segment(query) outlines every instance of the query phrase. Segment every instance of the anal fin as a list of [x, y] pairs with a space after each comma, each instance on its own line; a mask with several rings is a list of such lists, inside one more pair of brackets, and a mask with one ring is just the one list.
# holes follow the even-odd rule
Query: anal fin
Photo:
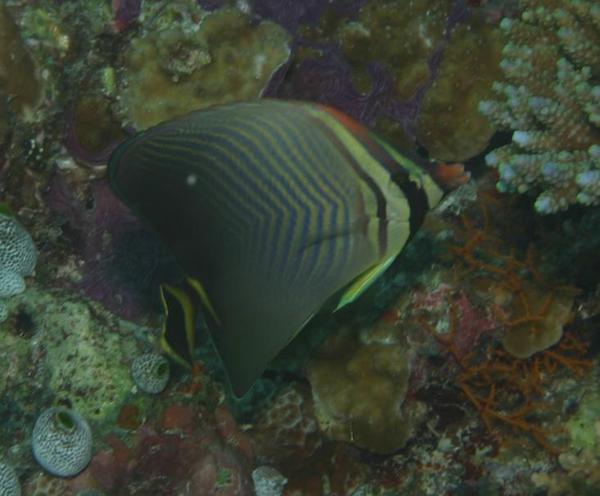
[[395, 255], [368, 269], [356, 278], [344, 291], [339, 300], [334, 312], [338, 311], [338, 310], [357, 299], [390, 265], [395, 260], [396, 256]]

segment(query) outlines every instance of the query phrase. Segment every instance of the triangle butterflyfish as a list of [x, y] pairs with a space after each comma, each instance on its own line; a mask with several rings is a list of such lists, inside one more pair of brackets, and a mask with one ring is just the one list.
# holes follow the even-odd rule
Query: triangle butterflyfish
[[108, 167], [111, 184], [118, 197], [155, 230], [176, 257], [187, 277], [188, 292], [183, 293], [168, 285], [161, 289], [167, 315], [165, 322], [183, 325], [188, 331], [174, 344], [163, 335], [163, 344], [177, 360], [184, 362], [191, 360], [189, 348], [194, 346], [195, 304], [199, 305], [236, 395], [244, 394], [277, 354], [331, 298], [337, 298], [336, 309], [353, 301], [389, 266], [421, 224], [428, 209], [436, 206], [443, 194], [440, 180], [436, 179], [433, 165], [422, 159], [399, 152], [362, 125], [338, 111], [320, 104], [262, 99], [199, 110], [143, 131], [122, 143], [113, 153]]

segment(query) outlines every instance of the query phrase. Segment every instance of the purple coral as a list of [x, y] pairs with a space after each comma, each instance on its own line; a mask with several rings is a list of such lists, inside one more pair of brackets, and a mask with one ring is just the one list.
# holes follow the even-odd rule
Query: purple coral
[[50, 183], [46, 198], [48, 206], [64, 218], [63, 230], [72, 238], [72, 243], [82, 261], [82, 280], [75, 285], [88, 296], [103, 303], [109, 310], [126, 319], [137, 319], [158, 304], [158, 284], [167, 280], [172, 280], [178, 272], [175, 262], [166, 251], [154, 233], [148, 229], [115, 197], [106, 181], [100, 180], [91, 183], [87, 204], [77, 198], [64, 178], [57, 175]]
[[[380, 62], [372, 61], [365, 67], [371, 79], [371, 88], [366, 92], [359, 91], [352, 81], [352, 68], [341, 53], [340, 47], [334, 43], [317, 43], [308, 41], [301, 36], [297, 37], [293, 47], [295, 51], [307, 47], [321, 52], [320, 58], [303, 60], [296, 65], [286, 65], [273, 76], [263, 96], [315, 101], [336, 107], [370, 127], [374, 126], [380, 118], [385, 117], [401, 124], [408, 136], [414, 139], [414, 128], [423, 98], [437, 76], [447, 42], [454, 27], [466, 19], [468, 12], [462, 2], [456, 1], [446, 23], [444, 39], [434, 51], [428, 62], [430, 73], [429, 79], [423, 83], [413, 96], [406, 100], [400, 100], [396, 97], [394, 80], [390, 71]], [[343, 5], [339, 2], [322, 2], [314, 0], [306, 4], [292, 1], [282, 2], [275, 0], [255, 0], [256, 13], [280, 22], [289, 29], [301, 23], [314, 23], [316, 13], [322, 14], [327, 4], [336, 9], [337, 15], [350, 17], [366, 2], [358, 0], [352, 1]], [[294, 22], [286, 20], [286, 16], [293, 18]]]
[[[305, 0], [301, 1], [295, 0], [249, 0], [249, 7], [251, 12], [265, 19], [272, 20], [292, 32], [296, 31], [300, 25], [317, 23], [324, 13], [329, 10], [342, 17], [347, 16], [355, 12], [368, 1], [366, 0]], [[214, 10], [228, 4], [228, 0], [198, 0], [199, 5], [206, 10]]]
[[113, 0], [112, 4], [114, 15], [114, 25], [117, 32], [120, 32], [124, 30], [136, 21], [141, 11], [141, 0]]
[[316, 24], [327, 9], [331, 9], [337, 15], [343, 17], [357, 11], [360, 7], [366, 3], [366, 0], [305, 0], [301, 2], [294, 0], [252, 0], [252, 7], [253, 12], [264, 18], [272, 20], [278, 23], [294, 33], [301, 24]]

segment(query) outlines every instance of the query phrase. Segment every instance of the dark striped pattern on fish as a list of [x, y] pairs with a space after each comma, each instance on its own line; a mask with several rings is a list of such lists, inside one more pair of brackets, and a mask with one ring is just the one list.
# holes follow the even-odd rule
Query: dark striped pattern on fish
[[327, 301], [338, 293], [340, 307], [354, 299], [397, 256], [412, 233], [418, 228], [428, 208], [438, 203], [442, 193], [423, 167], [395, 150], [347, 116], [329, 108], [306, 103], [265, 100], [204, 109], [144, 131], [121, 145], [110, 159], [109, 170], [110, 180], [117, 194], [158, 232], [172, 250], [189, 276], [200, 283], [218, 320], [208, 318], [212, 336], [237, 395], [246, 391], [270, 361]]

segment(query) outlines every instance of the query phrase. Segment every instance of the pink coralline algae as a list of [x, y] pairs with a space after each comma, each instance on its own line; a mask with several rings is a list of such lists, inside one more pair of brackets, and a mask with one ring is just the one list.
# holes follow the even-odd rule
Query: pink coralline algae
[[462, 359], [476, 348], [484, 335], [490, 335], [500, 327], [500, 323], [474, 304], [464, 292], [446, 284], [442, 284], [432, 291], [414, 291], [412, 298], [412, 307], [418, 316], [420, 322], [435, 322], [447, 324], [448, 329], [431, 329], [431, 335], [443, 343], [450, 327], [455, 326], [455, 333], [453, 337], [453, 354], [458, 359]]
[[283, 464], [288, 464], [292, 467], [296, 466], [300, 460], [307, 459], [312, 456], [321, 445], [321, 438], [314, 412], [314, 407], [310, 392], [307, 388], [292, 384], [278, 393], [269, 406], [257, 414], [253, 424], [253, 428], [249, 431], [256, 454], [263, 462]]
[[[412, 86], [409, 94], [399, 94], [400, 81], [396, 77], [398, 72], [376, 54], [351, 61], [343, 42], [344, 28], [339, 29], [329, 36], [323, 36], [331, 27], [318, 26], [313, 33], [300, 30], [293, 45], [296, 55], [296, 62], [281, 69], [273, 78], [265, 94], [272, 97], [311, 100], [334, 106], [371, 127], [384, 120], [400, 125], [408, 137], [415, 141], [415, 123], [425, 94], [437, 76], [445, 48], [453, 28], [465, 20], [465, 7], [459, 2], [451, 2], [443, 6], [449, 13], [439, 24], [433, 46], [427, 48], [420, 63], [425, 66], [425, 76]], [[336, 11], [336, 1], [332, 7], [335, 17], [334, 25], [346, 17], [346, 30], [360, 24], [347, 21], [357, 16], [365, 2], [353, 2], [354, 8], [346, 8]], [[362, 53], [363, 47], [370, 43], [378, 46], [385, 43], [385, 32], [356, 29], [360, 32], [369, 32], [369, 36], [375, 37], [355, 43], [352, 52]], [[288, 14], [272, 14], [274, 2], [264, 1], [257, 5], [256, 12], [276, 20], [294, 12], [293, 8], [288, 9]], [[297, 14], [296, 24], [300, 22], [310, 26], [311, 15], [304, 16]], [[359, 87], [356, 75], [365, 72], [367, 81]], [[324, 2], [311, 2], [318, 6]]]
[[136, 21], [141, 11], [141, 0], [113, 0], [112, 4], [114, 15], [114, 29], [118, 32], [122, 32]]
[[[176, 411], [166, 411], [164, 417], [169, 427], [159, 426], [156, 431], [146, 424], [138, 429], [136, 445], [132, 448], [118, 438], [111, 436], [106, 440], [110, 448], [99, 452], [93, 459], [88, 469], [72, 482], [71, 486], [80, 490], [96, 487], [117, 496], [127, 496], [157, 494], [238, 496], [253, 495], [250, 473], [252, 466], [251, 454], [232, 441], [233, 431], [239, 432], [231, 417], [224, 432], [219, 422], [230, 415], [223, 407], [212, 413], [205, 409], [176, 405]], [[175, 420], [179, 417], [185, 417], [183, 426]]]

